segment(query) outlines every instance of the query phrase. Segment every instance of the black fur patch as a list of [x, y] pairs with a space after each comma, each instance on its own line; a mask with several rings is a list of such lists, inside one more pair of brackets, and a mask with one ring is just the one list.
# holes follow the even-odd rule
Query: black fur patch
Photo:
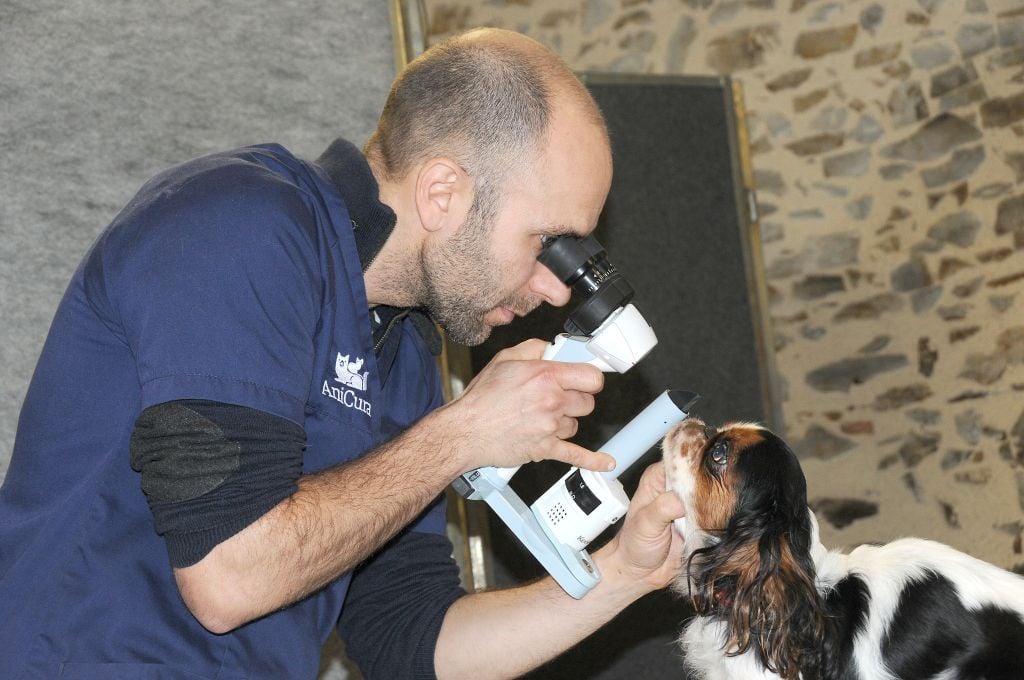
[[1019, 680], [1024, 677], [1024, 622], [1013, 612], [990, 606], [970, 611], [960, 602], [953, 582], [940, 575], [930, 572], [926, 577], [910, 582], [902, 593], [892, 622], [882, 645], [883, 660], [897, 676], [906, 680], [926, 680], [946, 669], [955, 669], [954, 677], [960, 680]]
[[870, 604], [870, 593], [863, 579], [857, 576], [849, 576], [839, 581], [825, 596], [825, 622], [826, 630], [824, 650], [823, 677], [836, 680], [854, 680], [858, 678], [853, 658], [854, 638], [866, 629]]

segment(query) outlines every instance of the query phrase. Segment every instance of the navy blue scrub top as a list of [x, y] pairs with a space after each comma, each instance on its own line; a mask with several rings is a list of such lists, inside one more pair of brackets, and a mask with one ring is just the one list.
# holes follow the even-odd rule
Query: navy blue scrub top
[[[0, 495], [0, 677], [137, 678], [315, 678], [321, 645], [337, 622], [349, 581], [348, 574], [313, 596], [224, 635], [209, 634], [188, 612], [175, 585], [164, 542], [155, 532], [138, 473], [130, 468], [129, 441], [137, 415], [148, 406], [179, 399], [206, 399], [259, 409], [301, 424], [308, 437], [302, 468], [306, 474], [358, 457], [442, 403], [436, 361], [408, 317], [402, 323], [400, 344], [383, 385], [374, 353], [367, 300], [349, 212], [338, 189], [319, 166], [298, 159], [278, 145], [264, 145], [202, 157], [165, 171], [146, 184], [98, 239], [75, 274], [57, 312], [24, 403], [11, 465]], [[440, 500], [421, 516], [412, 530], [444, 534], [444, 505]]]

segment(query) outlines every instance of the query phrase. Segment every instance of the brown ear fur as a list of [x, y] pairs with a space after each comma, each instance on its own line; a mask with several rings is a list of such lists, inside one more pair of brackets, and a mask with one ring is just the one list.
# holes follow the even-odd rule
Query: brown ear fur
[[691, 595], [698, 614], [719, 617], [726, 621], [729, 635], [722, 648], [728, 655], [738, 655], [753, 649], [765, 667], [786, 680], [796, 680], [803, 670], [805, 678], [817, 677], [817, 650], [821, 649], [823, 623], [820, 601], [815, 585], [813, 568], [808, 555], [795, 555], [785, 535], [773, 539], [764, 535], [744, 541], [735, 540], [735, 533], [716, 545], [696, 551], [690, 561], [690, 574], [697, 591]]

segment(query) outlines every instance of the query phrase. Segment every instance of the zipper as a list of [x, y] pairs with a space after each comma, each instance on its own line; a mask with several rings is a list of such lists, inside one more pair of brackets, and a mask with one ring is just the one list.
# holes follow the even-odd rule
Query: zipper
[[[357, 254], [359, 250], [359, 236], [360, 224], [350, 217], [350, 221], [357, 245]], [[365, 274], [376, 259], [379, 254], [379, 248], [363, 266], [361, 263], [361, 271]]]
[[405, 309], [390, 319], [381, 337], [374, 345], [374, 353], [377, 354], [387, 339], [394, 326], [408, 315], [410, 311], [409, 309]]

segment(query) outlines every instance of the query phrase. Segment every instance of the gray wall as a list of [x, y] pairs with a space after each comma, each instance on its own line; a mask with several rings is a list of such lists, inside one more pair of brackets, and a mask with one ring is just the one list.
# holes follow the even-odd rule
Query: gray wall
[[[119, 0], [0, 0], [0, 441], [0, 479], [6, 472], [21, 404], [54, 310], [75, 267], [96, 236], [147, 178], [167, 166], [204, 153], [252, 143], [279, 142], [303, 157], [315, 157], [337, 135], [361, 143], [370, 134], [394, 73], [387, 3], [382, 0], [308, 0], [303, 2], [272, 0], [194, 0], [159, 3]], [[324, 656], [324, 677], [344, 677], [335, 641]]]

